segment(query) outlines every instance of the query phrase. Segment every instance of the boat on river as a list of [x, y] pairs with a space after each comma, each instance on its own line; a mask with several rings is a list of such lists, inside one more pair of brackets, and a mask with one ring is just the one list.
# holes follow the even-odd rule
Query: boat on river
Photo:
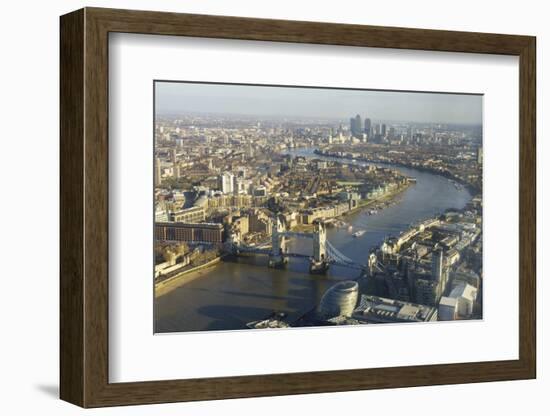
[[255, 321], [248, 322], [246, 325], [249, 329], [264, 329], [287, 328], [291, 326], [283, 320], [287, 317], [287, 314], [283, 312], [274, 312], [264, 319]]

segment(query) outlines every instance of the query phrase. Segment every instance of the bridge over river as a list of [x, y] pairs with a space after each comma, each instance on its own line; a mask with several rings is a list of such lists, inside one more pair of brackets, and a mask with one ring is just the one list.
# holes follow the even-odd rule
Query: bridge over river
[[[277, 215], [273, 220], [271, 246], [250, 246], [243, 243], [239, 240], [231, 239], [230, 243], [230, 249], [235, 255], [244, 254], [254, 254], [265, 255], [269, 256], [268, 267], [284, 267], [290, 258], [301, 258], [308, 259], [310, 263], [310, 272], [315, 273], [323, 273], [327, 271], [330, 265], [336, 265], [358, 270], [362, 270], [367, 267], [362, 265], [346, 256], [329, 242], [326, 237], [326, 227], [325, 223], [321, 221], [317, 221], [313, 232], [311, 233], [292, 231], [286, 230], [283, 220]], [[305, 239], [312, 240], [312, 251], [309, 255], [301, 252], [292, 251], [287, 244], [288, 239]]]

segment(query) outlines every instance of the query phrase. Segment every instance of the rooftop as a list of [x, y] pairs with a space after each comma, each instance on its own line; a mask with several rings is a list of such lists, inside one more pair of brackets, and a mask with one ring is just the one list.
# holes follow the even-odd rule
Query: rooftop
[[387, 322], [417, 322], [434, 320], [436, 312], [435, 308], [423, 305], [391, 299], [368, 295], [362, 295], [359, 306], [354, 312], [353, 317], [369, 321], [378, 322], [382, 321]]

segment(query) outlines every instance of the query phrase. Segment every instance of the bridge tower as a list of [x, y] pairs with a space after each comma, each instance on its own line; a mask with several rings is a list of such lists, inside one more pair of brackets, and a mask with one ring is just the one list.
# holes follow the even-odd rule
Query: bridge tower
[[368, 270], [369, 276], [373, 276], [376, 270], [376, 268], [378, 260], [377, 255], [373, 252], [371, 252], [368, 258]]
[[239, 250], [238, 249], [242, 242], [240, 236], [240, 234], [235, 233], [231, 233], [225, 243], [225, 249], [230, 253], [234, 254], [238, 254]]
[[326, 250], [326, 227], [323, 221], [317, 221], [315, 224], [315, 229], [313, 239], [313, 257], [310, 263], [310, 273], [323, 273], [327, 271], [329, 265]]
[[286, 241], [284, 236], [284, 232], [286, 231], [284, 223], [282, 218], [278, 215], [276, 215], [273, 222], [274, 222], [272, 229], [272, 249], [270, 254], [268, 263], [269, 267], [282, 267], [289, 261], [284, 255], [286, 252]]
[[323, 222], [320, 221], [315, 224], [315, 229], [313, 243], [313, 253], [315, 261], [322, 261], [326, 260], [326, 228]]

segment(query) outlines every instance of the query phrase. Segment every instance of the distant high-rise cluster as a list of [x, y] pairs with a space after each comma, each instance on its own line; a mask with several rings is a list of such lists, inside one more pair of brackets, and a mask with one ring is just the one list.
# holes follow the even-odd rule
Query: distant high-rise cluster
[[[358, 138], [362, 138], [366, 137], [368, 138], [372, 137], [373, 133], [373, 127], [372, 122], [370, 118], [365, 118], [364, 124], [361, 117], [358, 113], [355, 117], [350, 118], [350, 128], [351, 136]], [[385, 124], [384, 129], [385, 131]]]

